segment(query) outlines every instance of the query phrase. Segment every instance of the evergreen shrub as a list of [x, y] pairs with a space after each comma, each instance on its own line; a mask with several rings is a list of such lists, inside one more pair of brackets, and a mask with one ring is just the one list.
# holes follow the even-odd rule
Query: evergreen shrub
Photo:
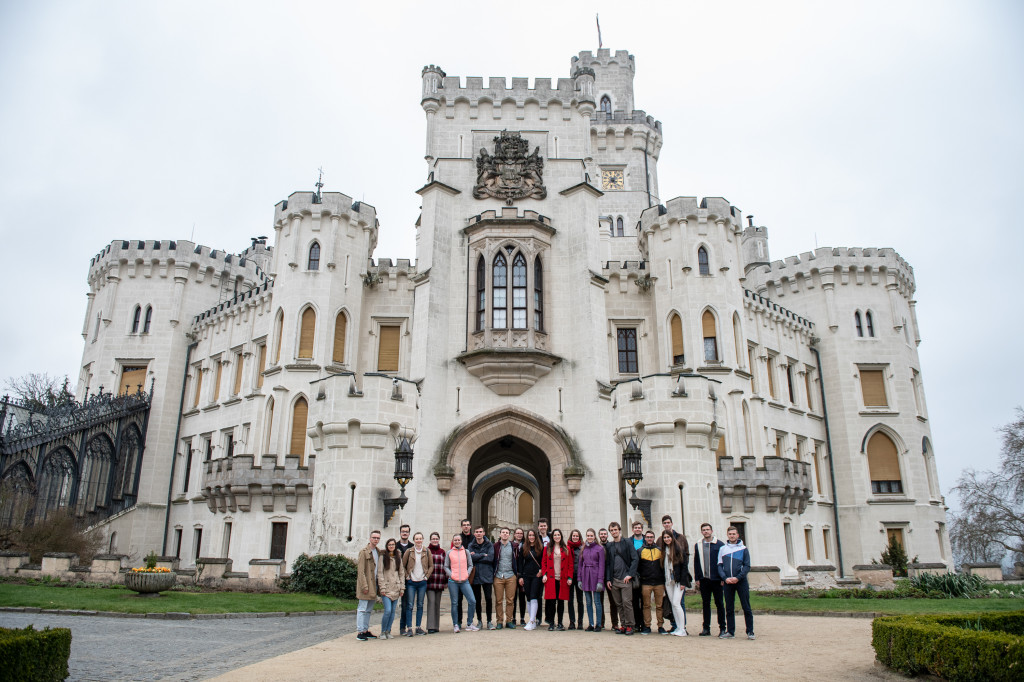
[[1024, 611], [1003, 613], [985, 613], [933, 616], [901, 616], [875, 618], [872, 625], [872, 645], [880, 662], [897, 671], [910, 675], [927, 673], [949, 680], [1020, 680], [1024, 675]]
[[56, 682], [65, 679], [69, 674], [68, 662], [71, 650], [71, 630], [65, 628], [45, 629], [37, 632], [31, 625], [23, 629], [0, 628], [0, 677], [0, 682]]
[[337, 554], [323, 554], [313, 555], [301, 554], [294, 562], [286, 589], [295, 592], [307, 592], [332, 596], [341, 599], [354, 599], [356, 594], [357, 566], [350, 558]]

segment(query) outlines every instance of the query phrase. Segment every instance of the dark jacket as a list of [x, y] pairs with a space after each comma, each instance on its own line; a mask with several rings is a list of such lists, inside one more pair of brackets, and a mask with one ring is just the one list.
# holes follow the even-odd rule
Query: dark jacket
[[663, 585], [665, 581], [664, 562], [663, 555], [660, 549], [655, 545], [644, 545], [641, 549], [638, 556], [638, 574], [640, 585]]
[[[520, 559], [518, 546], [511, 539], [508, 544], [507, 551], [510, 551], [512, 559], [511, 566], [514, 576], [518, 578], [519, 574], [519, 565]], [[494, 552], [493, 572], [497, 572], [502, 553], [505, 550], [500, 540], [493, 544]]]
[[636, 578], [638, 562], [638, 556], [633, 546], [632, 538], [623, 538], [616, 542], [609, 540], [606, 546], [606, 583], [616, 580], [623, 581], [627, 575]]
[[468, 548], [473, 560], [473, 565], [476, 569], [472, 584], [476, 585], [493, 583], [494, 575], [495, 561], [494, 563], [495, 551], [494, 546], [489, 539], [485, 536], [482, 542], [478, 544], [475, 540], [470, 544]]
[[519, 560], [518, 575], [522, 578], [536, 578], [538, 573], [542, 571], [543, 555], [543, 549], [540, 554], [535, 554], [530, 547], [522, 547], [519, 553]]
[[729, 578], [738, 578], [741, 582], [745, 580], [750, 570], [750, 555], [748, 550], [740, 541], [734, 545], [728, 545], [722, 548], [719, 554], [719, 564], [718, 569], [722, 580]]
[[709, 579], [715, 581], [719, 581], [722, 579], [718, 572], [718, 559], [719, 551], [723, 544], [722, 542], [717, 540], [710, 545], [710, 567], [711, 571], [710, 575], [704, 575], [703, 568], [703, 563], [700, 552], [703, 545], [703, 538], [693, 543], [694, 563], [694, 576], [695, 580]]
[[396, 548], [400, 555], [404, 556], [405, 552], [412, 548], [415, 545], [411, 542], [404, 546], [400, 541], [396, 541]]
[[688, 556], [684, 555], [685, 558], [682, 562], [673, 564], [671, 579], [676, 583], [688, 588], [692, 586], [692, 577], [688, 569]]

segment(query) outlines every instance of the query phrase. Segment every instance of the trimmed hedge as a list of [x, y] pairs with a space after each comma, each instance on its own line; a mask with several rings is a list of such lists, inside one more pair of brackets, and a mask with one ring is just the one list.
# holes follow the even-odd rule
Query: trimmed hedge
[[71, 650], [71, 630], [65, 628], [45, 629], [37, 632], [31, 625], [24, 629], [14, 629], [0, 628], [0, 661], [4, 662], [0, 669], [0, 682], [56, 682], [65, 679], [69, 674], [68, 662]]
[[1004, 613], [982, 613], [934, 616], [900, 616], [875, 618], [872, 625], [872, 645], [880, 662], [897, 671], [911, 675], [929, 673], [948, 680], [1019, 680], [1024, 678], [1024, 611]]
[[293, 563], [290, 578], [284, 586], [288, 591], [303, 592], [333, 596], [340, 599], [354, 599], [356, 594], [357, 566], [351, 559], [342, 555], [334, 554], [323, 554], [313, 555], [301, 554]]

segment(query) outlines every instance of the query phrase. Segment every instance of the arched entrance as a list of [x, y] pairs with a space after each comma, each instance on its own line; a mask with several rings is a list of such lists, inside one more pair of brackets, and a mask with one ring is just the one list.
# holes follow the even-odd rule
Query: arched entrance
[[446, 532], [456, 532], [462, 518], [468, 517], [474, 525], [483, 525], [490, 530], [488, 512], [496, 496], [508, 496], [505, 491], [530, 506], [529, 520], [547, 517], [553, 526], [572, 527], [575, 517], [574, 494], [579, 491], [584, 472], [568, 436], [558, 427], [537, 415], [517, 407], [507, 407], [481, 415], [458, 429], [451, 437], [442, 451], [435, 471], [440, 489], [445, 492], [444, 525]]

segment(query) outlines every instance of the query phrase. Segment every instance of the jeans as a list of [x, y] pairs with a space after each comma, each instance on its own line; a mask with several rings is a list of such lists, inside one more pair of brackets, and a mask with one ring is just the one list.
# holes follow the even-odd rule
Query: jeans
[[460, 601], [464, 597], [467, 603], [468, 612], [471, 618], [476, 606], [476, 600], [473, 595], [471, 587], [467, 581], [457, 582], [449, 579], [448, 587], [451, 603], [451, 614], [453, 626], [459, 626], [457, 608]]
[[[475, 610], [478, 624], [483, 624], [482, 615], [483, 607], [485, 602], [486, 618], [489, 625], [492, 621], [492, 614], [493, 610], [492, 597], [492, 583], [472, 584], [472, 592], [474, 596], [476, 606]], [[468, 622], [472, 623], [472, 618], [473, 608], [469, 610], [470, 616]], [[481, 591], [483, 595], [483, 599], [481, 599]]]
[[381, 633], [390, 633], [394, 618], [395, 612], [395, 606], [399, 599], [392, 599], [386, 596], [381, 597], [384, 608], [381, 624]]
[[357, 632], [365, 632], [369, 630], [370, 620], [374, 605], [375, 600], [359, 600], [358, 605], [356, 623]]
[[745, 578], [734, 584], [725, 583], [724, 588], [724, 598], [726, 605], [726, 611], [727, 631], [731, 634], [735, 634], [735, 595], [739, 595], [741, 606], [744, 616], [745, 625], [747, 634], [754, 634], [753, 621], [753, 616], [749, 600], [749, 585], [747, 579]]
[[712, 596], [714, 600], [717, 619], [720, 631], [726, 630], [725, 612], [723, 601], [723, 589], [722, 584], [719, 580], [705, 579], [700, 579], [699, 584], [703, 608], [703, 630], [710, 630], [711, 606]]
[[421, 625], [423, 614], [423, 607], [427, 584], [426, 580], [420, 581], [406, 581], [406, 591], [403, 597], [404, 609], [404, 616], [402, 620], [407, 628], [412, 628], [413, 621], [412, 617], [414, 605], [416, 610], [416, 626], [418, 629]]
[[[603, 592], [583, 591], [585, 599], [588, 621], [588, 625], [591, 626], [601, 627], [603, 622]], [[582, 628], [582, 621], [578, 624]]]
[[400, 632], [404, 633], [405, 629], [411, 624], [407, 617], [407, 613], [409, 610], [410, 596], [408, 590], [401, 595], [400, 618]]

